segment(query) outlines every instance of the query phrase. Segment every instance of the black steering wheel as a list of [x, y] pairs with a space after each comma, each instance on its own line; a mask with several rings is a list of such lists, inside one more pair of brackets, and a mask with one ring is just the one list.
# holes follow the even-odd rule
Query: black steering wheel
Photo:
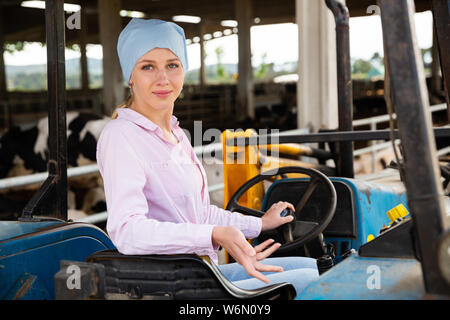
[[[316, 237], [326, 228], [333, 218], [335, 213], [337, 198], [336, 191], [334, 186], [327, 176], [315, 169], [291, 166], [269, 170], [258, 175], [249, 180], [238, 189], [230, 199], [227, 205], [226, 210], [239, 212], [243, 214], [260, 217], [266, 214], [262, 211], [238, 205], [238, 201], [245, 192], [258, 183], [275, 176], [291, 173], [297, 173], [307, 175], [310, 179], [305, 191], [298, 202], [293, 204], [296, 209], [294, 214], [294, 219], [291, 223], [280, 226], [277, 230], [283, 240], [280, 247], [277, 251], [281, 253], [302, 247], [309, 241]], [[327, 193], [327, 203], [321, 220], [313, 223], [299, 220], [302, 210], [318, 185], [324, 185]], [[257, 238], [264, 237], [264, 232]]]

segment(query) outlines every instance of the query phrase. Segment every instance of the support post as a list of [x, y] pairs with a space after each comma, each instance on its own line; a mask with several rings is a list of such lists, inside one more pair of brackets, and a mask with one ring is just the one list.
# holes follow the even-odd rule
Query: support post
[[65, 19], [63, 7], [65, 1], [61, 0], [46, 0], [45, 18], [46, 34], [47, 56], [48, 100], [49, 146], [48, 144], [49, 158], [47, 163], [48, 171], [48, 177], [24, 208], [20, 220], [25, 221], [30, 220], [34, 220], [33, 216], [37, 214], [54, 217], [63, 220], [67, 220], [67, 151], [66, 118], [65, 63]]
[[238, 66], [237, 101], [237, 115], [241, 121], [242, 120], [247, 117], [254, 118], [255, 114], [254, 109], [254, 93], [253, 70], [251, 60], [251, 44], [250, 29], [252, 22], [253, 15], [252, 11], [252, 0], [234, 0], [236, 19], [238, 23], [238, 55], [239, 59]]
[[103, 50], [103, 105], [104, 103], [103, 111], [105, 115], [111, 115], [115, 107], [124, 101], [125, 97], [125, 87], [124, 83], [117, 51], [117, 43], [118, 37], [122, 29], [121, 18], [119, 13], [121, 8], [121, 0], [98, 0], [98, 9], [100, 36], [100, 40]]
[[450, 26], [450, 0], [431, 0], [433, 16], [434, 27], [436, 34], [437, 42], [439, 49], [440, 54], [440, 58], [441, 72], [444, 84], [444, 88], [447, 106], [448, 118], [450, 123], [450, 100], [449, 96], [450, 84], [450, 36], [448, 31]]
[[205, 57], [206, 59], [205, 50], [205, 43], [203, 37], [205, 32], [204, 31], [204, 24], [201, 23], [199, 26], [199, 36], [200, 40], [199, 44], [200, 48], [200, 86], [202, 86], [202, 87], [206, 85], [206, 74]]
[[336, 40], [334, 29], [333, 15], [327, 8], [324, 1], [296, 0], [296, 20], [298, 27], [299, 45], [298, 68], [297, 99], [297, 122], [298, 128], [309, 128], [311, 132], [316, 132], [320, 129], [333, 129], [338, 127], [338, 108], [337, 93]]
[[6, 97], [7, 88], [6, 81], [6, 70], [4, 60], [4, 22], [3, 15], [4, 13], [2, 8], [0, 5], [0, 101], [5, 101]]
[[[327, 7], [332, 11], [335, 18], [336, 30], [337, 85], [338, 90], [337, 94], [338, 98], [338, 124], [339, 131], [352, 131], [353, 127], [352, 123], [353, 119], [352, 90], [351, 67], [350, 54], [349, 27], [349, 13], [347, 8], [344, 4], [337, 0], [326, 0]], [[345, 177], [354, 178], [353, 155], [353, 142], [343, 142], [338, 145], [339, 150], [337, 167], [338, 171], [338, 175]]]
[[404, 159], [404, 175], [409, 207], [414, 223], [414, 231], [423, 274], [425, 287], [429, 294], [443, 294], [448, 293], [450, 289], [439, 269], [438, 256], [439, 243], [442, 233], [450, 227], [450, 220], [445, 211], [444, 198], [443, 192], [439, 177], [439, 169], [429, 107], [423, 64], [415, 36], [414, 17], [415, 10], [413, 0], [379, 0], [383, 33], [383, 39], [390, 82], [392, 102], [396, 112], [399, 135], [401, 140]]
[[80, 35], [80, 48], [81, 56], [80, 60], [81, 68], [81, 87], [83, 92], [86, 93], [89, 88], [89, 82], [88, 67], [86, 51], [88, 30], [87, 29], [87, 12], [86, 14], [87, 8], [86, 9], [87, 4], [85, 0], [84, 2], [83, 0], [80, 14], [81, 22], [81, 27], [79, 35]]
[[438, 94], [440, 93], [442, 89], [440, 71], [440, 67], [439, 50], [437, 40], [436, 30], [433, 26], [433, 41], [431, 51], [432, 56], [431, 71], [431, 86], [430, 84], [432, 94]]

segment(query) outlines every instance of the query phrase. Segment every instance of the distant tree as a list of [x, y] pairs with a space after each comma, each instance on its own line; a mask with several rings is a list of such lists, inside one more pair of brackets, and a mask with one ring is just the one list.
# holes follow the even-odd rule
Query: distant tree
[[66, 45], [66, 49], [69, 49], [77, 52], [81, 52], [81, 49], [79, 44], [75, 43], [68, 45], [67, 43]]
[[382, 56], [377, 52], [375, 52], [371, 58], [370, 61], [371, 63], [375, 63], [374, 62], [380, 66], [384, 66], [384, 57]]
[[265, 52], [262, 56], [261, 60], [262, 60], [260, 65], [256, 71], [255, 74], [255, 78], [259, 80], [265, 80], [269, 75], [269, 73], [273, 71], [273, 63], [267, 63], [266, 61], [267, 57], [267, 53]]
[[20, 42], [12, 43], [8, 42], [4, 42], [3, 49], [6, 52], [13, 54], [14, 52], [21, 51], [23, 50], [26, 44], [26, 42], [22, 41], [18, 41]]
[[353, 62], [352, 69], [352, 73], [355, 74], [364, 74], [369, 72], [372, 66], [370, 62], [363, 59], [357, 59]]
[[[24, 50], [26, 46], [35, 42], [23, 41], [18, 41], [13, 43], [11, 42], [4, 42], [3, 47], [4, 51], [9, 53], [12, 54], [15, 52], [19, 52]], [[47, 44], [40, 42], [36, 42], [38, 43], [42, 46], [40, 47], [44, 47]]]
[[217, 75], [219, 79], [220, 80], [224, 80], [227, 76], [226, 72], [222, 64], [222, 59], [224, 52], [223, 48], [222, 46], [218, 46], [217, 48], [216, 46], [215, 52], [217, 60]]

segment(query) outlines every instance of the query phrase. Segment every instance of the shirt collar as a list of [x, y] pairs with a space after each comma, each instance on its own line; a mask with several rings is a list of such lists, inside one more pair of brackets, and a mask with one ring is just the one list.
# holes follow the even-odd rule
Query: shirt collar
[[[149, 119], [136, 111], [130, 108], [119, 108], [117, 111], [118, 117], [132, 122], [140, 126], [152, 131], [157, 131], [162, 132], [161, 128]], [[171, 117], [171, 124], [173, 130], [179, 128], [179, 122], [173, 114]]]

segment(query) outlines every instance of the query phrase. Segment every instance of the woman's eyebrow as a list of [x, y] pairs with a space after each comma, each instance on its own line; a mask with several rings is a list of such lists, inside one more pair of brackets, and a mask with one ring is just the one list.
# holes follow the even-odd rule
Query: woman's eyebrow
[[[157, 61], [146, 59], [141, 60], [139, 63], [143, 63], [146, 62], [150, 63], [154, 63]], [[177, 58], [174, 58], [166, 60], [166, 62], [168, 62], [181, 61]]]

